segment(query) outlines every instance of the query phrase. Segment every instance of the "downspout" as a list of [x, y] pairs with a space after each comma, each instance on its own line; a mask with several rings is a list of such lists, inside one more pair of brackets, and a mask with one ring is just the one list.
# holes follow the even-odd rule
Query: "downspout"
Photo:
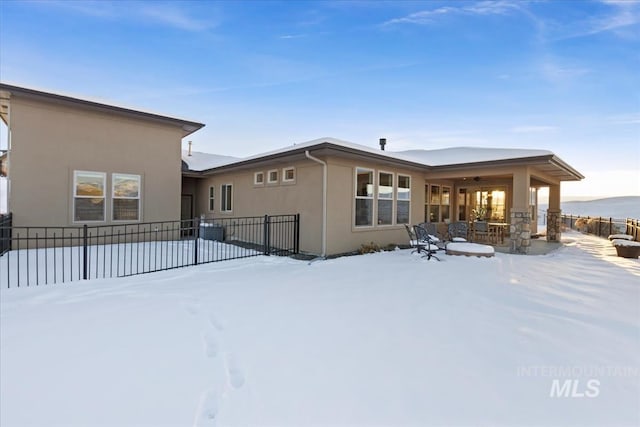
[[323, 187], [322, 194], [323, 192], [322, 203], [322, 250], [321, 257], [326, 258], [327, 227], [327, 163], [311, 155], [307, 149], [304, 154], [307, 158], [320, 164], [323, 166]]

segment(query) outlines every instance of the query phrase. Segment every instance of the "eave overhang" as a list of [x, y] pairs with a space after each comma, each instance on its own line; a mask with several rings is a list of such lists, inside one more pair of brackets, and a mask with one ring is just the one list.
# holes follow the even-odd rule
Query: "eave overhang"
[[325, 142], [313, 145], [290, 149], [286, 151], [249, 158], [232, 163], [200, 171], [193, 171], [191, 170], [183, 171], [184, 176], [200, 177], [223, 172], [256, 168], [267, 164], [280, 163], [302, 160], [306, 159], [305, 152], [309, 151], [314, 156], [326, 157], [335, 156], [360, 160], [367, 159], [377, 163], [409, 169], [423, 172], [427, 171], [430, 167], [416, 162], [395, 158], [382, 152], [379, 154], [355, 149], [338, 145], [328, 142]]
[[218, 173], [256, 168], [275, 163], [282, 163], [306, 159], [305, 152], [308, 151], [317, 157], [325, 157], [335, 156], [359, 161], [368, 160], [384, 165], [404, 168], [425, 173], [434, 172], [460, 172], [460, 176], [464, 176], [468, 170], [504, 166], [531, 166], [561, 181], [578, 181], [585, 177], [558, 157], [552, 154], [547, 155], [477, 162], [471, 162], [447, 165], [432, 166], [396, 157], [392, 153], [367, 151], [326, 142], [322, 142], [311, 146], [304, 146], [283, 151], [249, 158], [232, 163], [200, 171], [183, 170], [183, 176], [202, 177]]
[[561, 159], [552, 153], [548, 155], [527, 157], [477, 162], [471, 162], [449, 165], [432, 166], [431, 171], [436, 172], [452, 172], [457, 171], [464, 172], [465, 170], [504, 166], [531, 166], [561, 181], [578, 181], [584, 179], [584, 176]]
[[8, 117], [11, 98], [15, 97], [56, 104], [76, 108], [80, 107], [88, 110], [157, 123], [178, 127], [182, 133], [182, 138], [204, 127], [203, 123], [166, 116], [154, 113], [147, 112], [81, 99], [68, 96], [0, 83], [0, 115], [3, 121], [8, 124], [9, 119]]

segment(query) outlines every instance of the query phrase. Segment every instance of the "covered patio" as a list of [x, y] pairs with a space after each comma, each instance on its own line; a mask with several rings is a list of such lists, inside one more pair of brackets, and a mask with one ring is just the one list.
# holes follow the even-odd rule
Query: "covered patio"
[[[464, 222], [469, 225], [469, 238], [503, 248], [499, 251], [527, 254], [532, 252], [532, 236], [538, 235], [538, 194], [540, 189], [544, 188], [548, 189], [549, 199], [549, 207], [546, 214], [546, 242], [559, 242], [561, 237], [560, 218], [561, 182], [582, 180], [584, 176], [549, 151], [540, 155], [500, 161], [493, 161], [436, 166], [432, 166], [425, 183], [424, 221], [441, 223], [441, 228], [445, 229], [447, 224], [454, 222]], [[536, 253], [545, 251], [542, 247], [535, 249]]]

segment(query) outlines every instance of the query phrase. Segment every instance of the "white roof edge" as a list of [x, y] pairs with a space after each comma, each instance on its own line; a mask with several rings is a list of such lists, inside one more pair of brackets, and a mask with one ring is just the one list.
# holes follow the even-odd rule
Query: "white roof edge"
[[455, 147], [431, 150], [409, 150], [396, 152], [377, 149], [332, 137], [323, 137], [312, 140], [294, 144], [290, 146], [242, 158], [203, 170], [213, 169], [224, 166], [229, 166], [273, 156], [283, 155], [296, 150], [310, 149], [316, 146], [326, 143], [345, 148], [385, 157], [395, 160], [413, 163], [427, 167], [450, 166], [461, 164], [514, 160], [533, 157], [552, 156], [557, 157], [552, 151], [537, 149], [519, 149], [472, 147]]

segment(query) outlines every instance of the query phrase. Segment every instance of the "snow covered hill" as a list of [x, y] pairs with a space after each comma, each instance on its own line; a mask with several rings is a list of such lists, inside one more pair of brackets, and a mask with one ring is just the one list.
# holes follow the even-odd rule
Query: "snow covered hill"
[[640, 388], [639, 261], [618, 258], [607, 240], [567, 231], [563, 248], [544, 256], [497, 255], [488, 259], [442, 256], [442, 262], [429, 261], [406, 250], [307, 263], [279, 257], [259, 257], [112, 280], [96, 280], [43, 287], [0, 290], [0, 424], [4, 426], [216, 426], [262, 425], [279, 426], [377, 426], [482, 425], [591, 426], [640, 425]]
[[[640, 196], [627, 196], [623, 197], [616, 197], [593, 200], [585, 201], [569, 201], [560, 203], [563, 213], [568, 214], [584, 216], [595, 216], [610, 217], [620, 219], [631, 218], [640, 219]], [[540, 204], [538, 208], [542, 211], [546, 211], [548, 204]]]

